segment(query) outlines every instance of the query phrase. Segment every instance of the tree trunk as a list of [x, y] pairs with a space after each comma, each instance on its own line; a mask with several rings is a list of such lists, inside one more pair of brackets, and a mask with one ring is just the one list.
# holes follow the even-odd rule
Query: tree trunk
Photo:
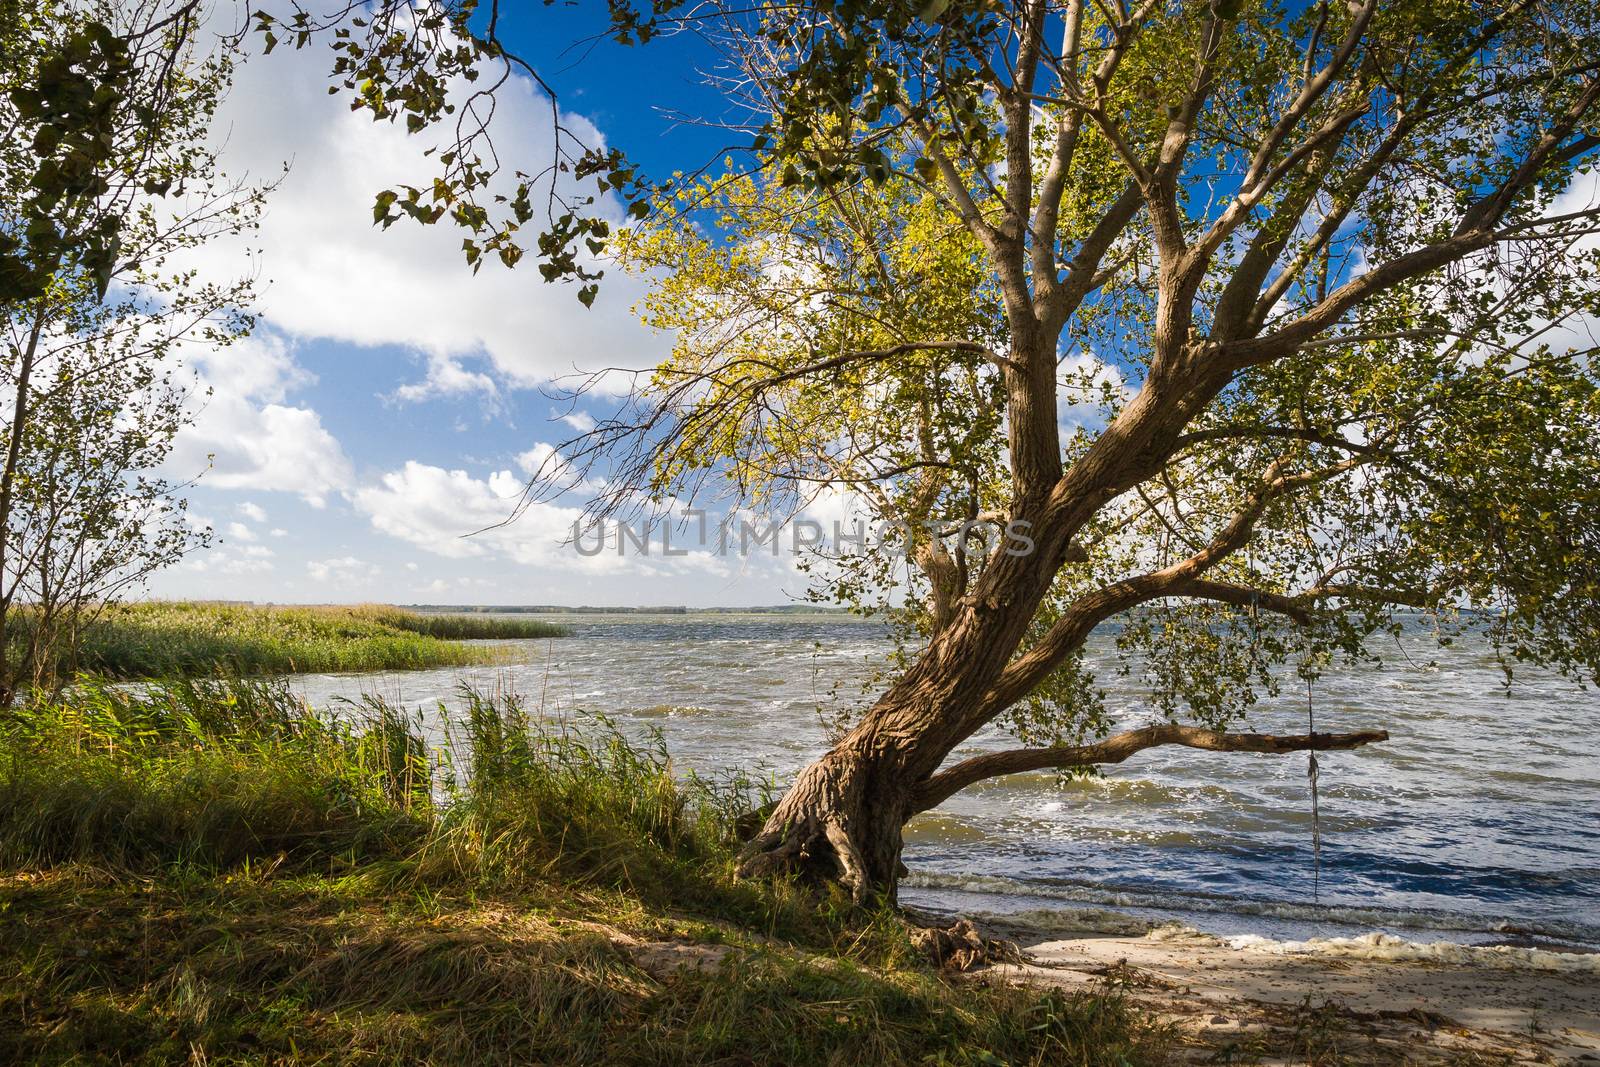
[[986, 699], [993, 684], [1020, 641], [1039, 600], [1056, 565], [1041, 554], [998, 561], [985, 576], [985, 585], [995, 584], [995, 597], [974, 596], [947, 629], [939, 633], [909, 670], [868, 710], [859, 723], [826, 754], [802, 770], [744, 853], [740, 874], [749, 877], [788, 872], [844, 885], [858, 903], [877, 897], [893, 901], [901, 867], [901, 830], [917, 809], [917, 787], [938, 769], [950, 752], [993, 715]]
[[830, 751], [801, 771], [743, 853], [739, 872], [744, 878], [786, 873], [843, 885], [858, 904], [879, 898], [893, 904], [901, 875], [902, 829], [908, 820], [973, 781], [1023, 770], [1116, 763], [1145, 748], [1173, 744], [1216, 751], [1279, 752], [1353, 748], [1388, 738], [1383, 731], [1285, 736], [1222, 733], [1204, 728], [1167, 724], [1127, 731], [1093, 745], [1017, 750], [976, 757], [940, 771], [950, 753], [1018, 696], [996, 684], [1021, 641], [1044, 592], [1068, 548], [1059, 535], [1028, 556], [997, 558], [952, 624], [935, 636], [919, 658]]
[[10, 520], [21, 449], [27, 423], [30, 378], [46, 318], [42, 302], [34, 319], [27, 344], [19, 353], [13, 413], [3, 467], [0, 471], [0, 707], [11, 707], [20, 677], [11, 664], [9, 655], [11, 608], [21, 575], [16, 583], [5, 585], [8, 541], [10, 537]]
[[818, 881], [836, 881], [848, 889], [857, 904], [878, 896], [892, 899], [900, 870], [901, 828], [909, 813], [911, 792], [900, 775], [887, 765], [889, 753], [876, 753], [849, 737], [800, 773], [760, 832], [747, 847], [740, 873], [746, 877], [793, 872]]

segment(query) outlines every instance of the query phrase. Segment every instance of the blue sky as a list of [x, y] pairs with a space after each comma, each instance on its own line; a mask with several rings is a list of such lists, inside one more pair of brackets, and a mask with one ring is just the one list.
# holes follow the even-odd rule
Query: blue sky
[[[781, 603], [803, 588], [786, 559], [580, 557], [563, 543], [574, 515], [567, 501], [535, 509], [517, 524], [475, 537], [464, 536], [504, 518], [539, 448], [560, 442], [607, 404], [595, 400], [571, 422], [541, 387], [577, 368], [651, 365], [671, 342], [640, 327], [629, 308], [642, 292], [638, 280], [610, 274], [592, 310], [582, 308], [570, 287], [543, 285], [531, 263], [514, 272], [490, 265], [474, 278], [462, 262], [459, 233], [398, 224], [385, 233], [370, 226], [372, 195], [397, 180], [419, 181], [431, 173], [426, 141], [357, 116], [325, 90], [329, 53], [313, 48], [258, 57], [243, 67], [216, 129], [228, 171], [267, 180], [290, 168], [271, 198], [259, 234], [204, 250], [196, 266], [219, 279], [254, 272], [260, 281], [261, 327], [230, 351], [198, 351], [191, 359], [201, 387], [210, 391], [172, 461], [174, 475], [203, 473], [188, 495], [193, 516], [214, 529], [217, 543], [151, 582], [152, 596], [298, 601], [739, 605]], [[595, 29], [593, 12], [540, 7], [511, 29], [512, 42], [555, 83], [570, 123], [628, 151], [652, 175], [700, 166], [725, 143], [718, 131], [673, 125], [658, 106], [707, 110], [719, 106], [696, 72], [712, 58], [688, 38], [633, 50], [609, 43], [570, 49]], [[547, 103], [524, 81], [502, 94], [495, 146], [511, 164], [535, 170], [549, 155]]]

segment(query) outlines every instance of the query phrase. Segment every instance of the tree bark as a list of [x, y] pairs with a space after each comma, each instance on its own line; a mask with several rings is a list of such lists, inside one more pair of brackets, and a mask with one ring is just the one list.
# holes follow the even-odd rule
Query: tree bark
[[992, 777], [1043, 769], [1060, 769], [1119, 763], [1147, 748], [1174, 745], [1212, 751], [1270, 753], [1351, 749], [1388, 739], [1387, 730], [1334, 734], [1275, 735], [1248, 733], [1229, 733], [1198, 727], [1167, 723], [1126, 731], [1091, 745], [1009, 750], [982, 754], [957, 764], [921, 782], [915, 792], [914, 810], [921, 811], [934, 807], [967, 786]]
[[876, 896], [893, 900], [901, 868], [901, 829], [917, 810], [917, 786], [936, 772], [950, 752], [993, 715], [989, 692], [1020, 642], [1067, 549], [1063, 539], [1040, 532], [1033, 554], [997, 557], [952, 622], [934, 636], [926, 650], [838, 744], [799, 775], [745, 851], [739, 872], [748, 878], [787, 871], [843, 884], [858, 903]]

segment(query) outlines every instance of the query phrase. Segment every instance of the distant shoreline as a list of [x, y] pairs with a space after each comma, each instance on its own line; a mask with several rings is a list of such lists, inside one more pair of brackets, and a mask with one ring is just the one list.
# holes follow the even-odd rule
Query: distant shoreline
[[735, 607], [690, 607], [674, 605], [624, 607], [602, 606], [425, 604], [396, 605], [408, 610], [439, 613], [548, 614], [617, 614], [640, 615], [667, 614], [694, 615], [767, 614], [822, 614], [849, 615], [848, 609], [812, 604]]

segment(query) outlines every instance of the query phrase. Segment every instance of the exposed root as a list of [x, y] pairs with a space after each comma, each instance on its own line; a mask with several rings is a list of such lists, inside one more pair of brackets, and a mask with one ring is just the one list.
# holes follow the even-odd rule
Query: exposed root
[[874, 884], [864, 858], [841, 818], [830, 816], [762, 832], [751, 839], [742, 852], [737, 874], [740, 878], [751, 879], [799, 873], [815, 876], [819, 880], [832, 879], [848, 891], [854, 904], [865, 907], [873, 898]]
[[870, 892], [870, 882], [862, 857], [840, 820], [830, 819], [823, 824], [823, 832], [833, 851], [840, 873], [840, 881], [850, 892], [852, 900], [858, 906], [866, 903]]
[[777, 805], [777, 801], [773, 801], [753, 810], [746, 812], [738, 817], [735, 824], [735, 833], [739, 841], [749, 843], [760, 833]]
[[921, 928], [912, 933], [913, 943], [939, 967], [962, 972], [970, 971], [985, 965], [997, 963], [1023, 963], [1024, 959], [1020, 946], [1011, 941], [985, 937], [971, 920], [960, 919], [948, 928]]
[[766, 830], [752, 838], [741, 854], [737, 874], [739, 878], [754, 879], [790, 873], [798, 869], [809, 854], [809, 836], [790, 826], [777, 830]]

